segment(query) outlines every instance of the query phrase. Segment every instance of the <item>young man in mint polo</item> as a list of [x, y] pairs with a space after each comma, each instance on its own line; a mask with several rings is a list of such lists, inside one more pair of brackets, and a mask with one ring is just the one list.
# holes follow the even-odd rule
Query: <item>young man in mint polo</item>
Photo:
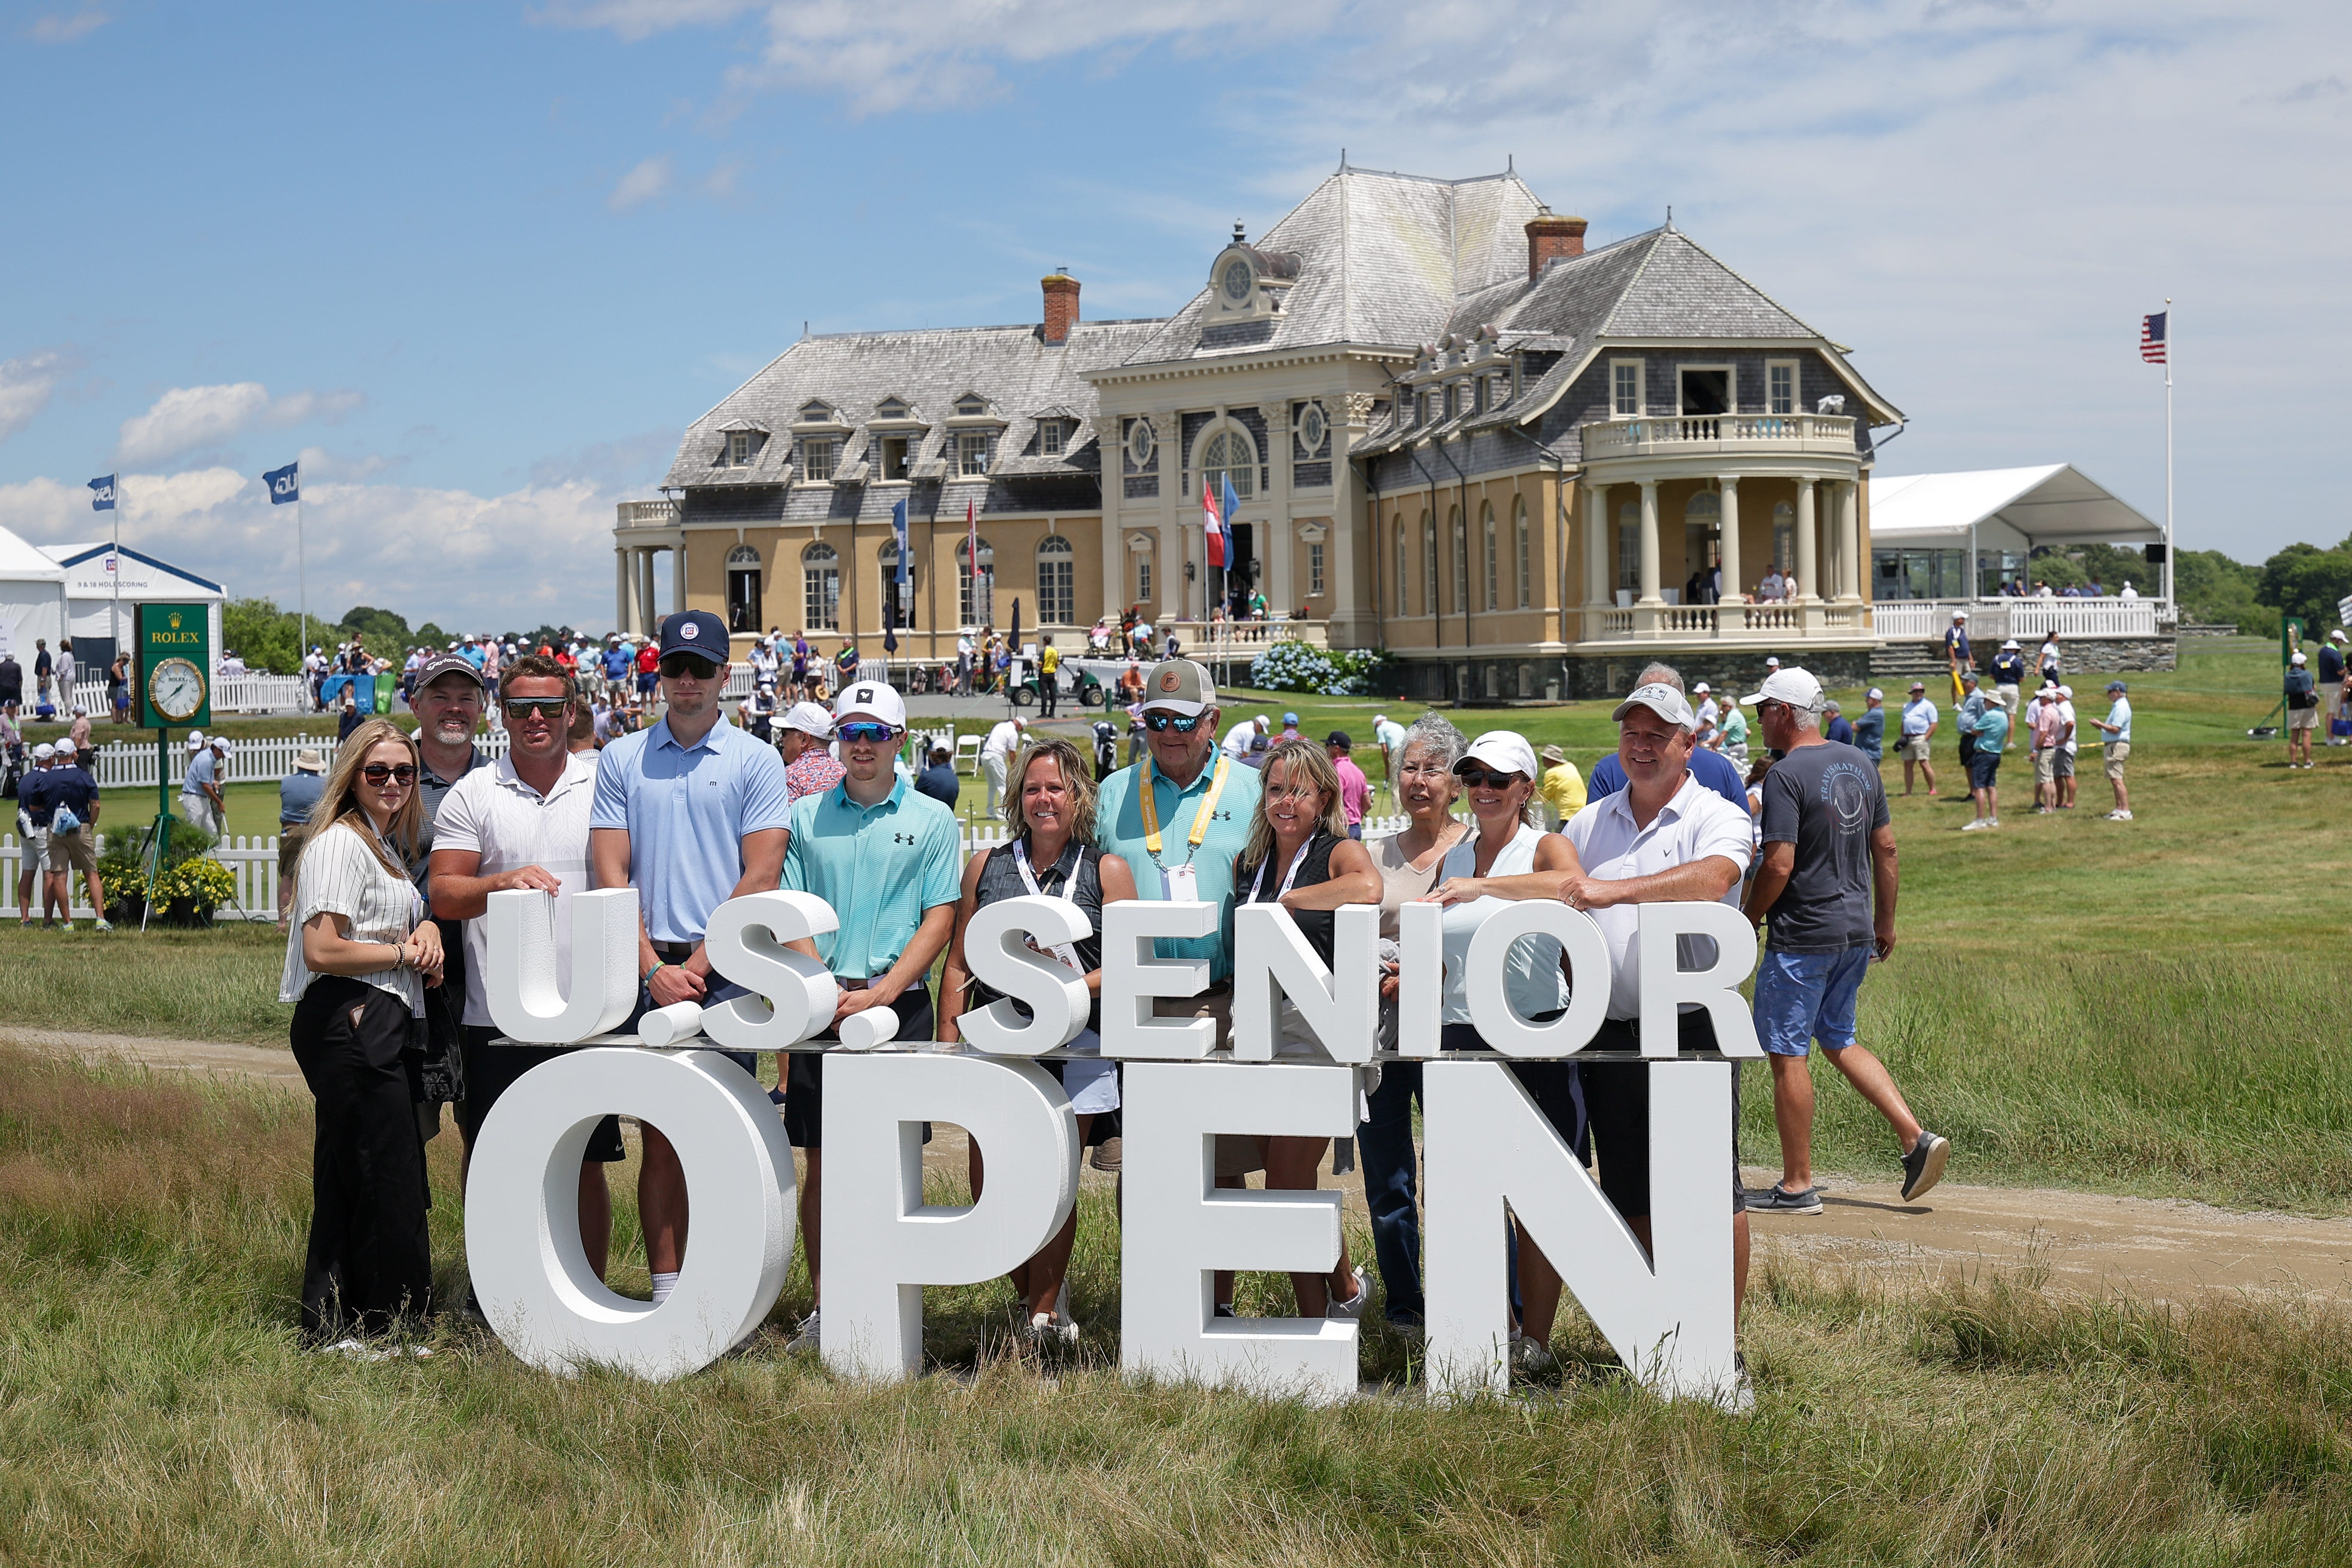
[[[846, 1016], [885, 1005], [897, 1015], [898, 1040], [931, 1041], [936, 1031], [928, 976], [950, 938], [963, 862], [961, 833], [952, 811], [913, 787], [893, 766], [907, 725], [904, 701], [898, 690], [879, 681], [853, 679], [841, 690], [833, 709], [844, 776], [829, 789], [793, 802], [781, 880], [784, 889], [809, 892], [827, 901], [838, 917], [837, 929], [798, 947], [825, 963], [843, 989], [834, 1027]], [[800, 1326], [792, 1349], [820, 1349], [823, 1055], [796, 1051], [786, 1058], [784, 1121], [790, 1142], [803, 1151], [806, 1173], [798, 1191], [800, 1227], [818, 1308]]]

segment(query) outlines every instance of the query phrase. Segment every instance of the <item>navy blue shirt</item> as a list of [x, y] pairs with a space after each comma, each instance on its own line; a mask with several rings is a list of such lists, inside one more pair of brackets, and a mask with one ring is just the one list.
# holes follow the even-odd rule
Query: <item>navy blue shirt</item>
[[957, 804], [960, 794], [959, 778], [951, 763], [943, 763], [926, 768], [915, 777], [914, 785], [917, 790], [952, 809]]
[[1829, 741], [1852, 745], [1855, 743], [1853, 726], [1842, 714], [1830, 719], [1824, 731], [1824, 738]]
[[36, 770], [23, 777], [18, 802], [36, 828], [49, 828], [58, 805], [69, 805], [87, 826], [99, 794], [91, 776], [77, 765]]
[[[1689, 771], [1700, 784], [1738, 805], [1744, 815], [1749, 810], [1744, 780], [1736, 764], [1717, 752], [1695, 748], [1689, 759]], [[1627, 784], [1626, 774], [1614, 751], [1604, 754], [1588, 775], [1588, 803], [1623, 790]]]

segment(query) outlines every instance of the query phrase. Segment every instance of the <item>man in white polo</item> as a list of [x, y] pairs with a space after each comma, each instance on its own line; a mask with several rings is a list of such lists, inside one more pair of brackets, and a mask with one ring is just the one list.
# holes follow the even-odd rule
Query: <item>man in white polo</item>
[[992, 819], [997, 816], [1006, 786], [1007, 771], [1011, 761], [1020, 749], [1026, 726], [1025, 721], [1014, 716], [1001, 721], [991, 730], [982, 745], [980, 760], [986, 788], [986, 815]]
[[[460, 1032], [467, 1094], [457, 1115], [466, 1142], [460, 1190], [482, 1122], [505, 1090], [530, 1069], [563, 1054], [569, 1047], [490, 1044], [499, 1036], [487, 1002], [488, 894], [522, 889], [552, 894], [556, 979], [567, 994], [571, 989], [571, 895], [589, 887], [589, 823], [596, 780], [596, 752], [571, 752], [567, 737], [577, 696], [574, 682], [553, 658], [533, 654], [512, 660], [502, 671], [499, 703], [511, 746], [507, 755], [465, 773], [441, 799], [428, 871], [431, 906], [439, 919], [463, 921], [467, 957]], [[580, 1168], [578, 1192], [582, 1238], [590, 1264], [603, 1277], [609, 1243], [611, 1201], [604, 1166], [625, 1158], [616, 1116], [606, 1116], [592, 1136]]]

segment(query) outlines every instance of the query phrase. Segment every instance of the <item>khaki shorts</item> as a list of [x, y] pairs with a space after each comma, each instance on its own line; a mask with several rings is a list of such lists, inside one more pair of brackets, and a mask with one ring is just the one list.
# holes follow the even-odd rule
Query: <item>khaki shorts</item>
[[2020, 688], [2015, 685], [2000, 685], [1996, 689], [2000, 700], [2013, 720], [2020, 710]]
[[1901, 742], [1898, 753], [1900, 760], [1910, 762], [1927, 762], [1930, 760], [1930, 742], [1926, 737], [1908, 737]]
[[2287, 711], [2287, 728], [2291, 731], [2314, 730], [2317, 728], [2321, 710], [2316, 708], [2304, 709], [2292, 709]]
[[2055, 767], [2057, 755], [2062, 754], [2055, 747], [2034, 752], [2033, 756], [2035, 774], [2038, 783], [2051, 783], [2056, 776]]
[[90, 833], [85, 828], [68, 833], [49, 832], [44, 858], [47, 868], [52, 874], [63, 874], [77, 870], [88, 874], [96, 874], [97, 863]]
[[293, 875], [310, 833], [310, 825], [304, 824], [281, 825], [278, 839], [278, 863], [281, 877]]
[[2125, 763], [2130, 754], [2131, 747], [2130, 742], [2110, 742], [2104, 747], [2105, 769], [2105, 776], [2111, 780], [2120, 780], [2124, 777]]

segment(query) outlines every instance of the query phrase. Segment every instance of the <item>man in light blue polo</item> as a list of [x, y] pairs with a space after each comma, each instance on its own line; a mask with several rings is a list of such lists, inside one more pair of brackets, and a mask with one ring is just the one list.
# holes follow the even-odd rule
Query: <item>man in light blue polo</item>
[[[659, 722], [613, 742], [598, 754], [596, 788], [589, 823], [594, 887], [635, 886], [640, 892], [640, 1011], [689, 1000], [709, 1005], [742, 992], [713, 973], [701, 942], [710, 914], [731, 897], [776, 889], [786, 846], [789, 810], [783, 767], [774, 750], [722, 721], [719, 698], [730, 672], [728, 631], [716, 614], [693, 610], [671, 615], [661, 625], [659, 670], [667, 713]], [[675, 1283], [686, 1241], [688, 1213], [683, 1169], [667, 1137], [649, 1124], [643, 1127], [645, 1154], [639, 1185], [640, 1218], [657, 1305]], [[747, 1055], [734, 1058], [751, 1071], [756, 1059]]]
[[1096, 810], [1097, 843], [1103, 853], [1122, 856], [1134, 872], [1139, 895], [1145, 900], [1204, 900], [1219, 909], [1215, 934], [1199, 939], [1158, 941], [1155, 951], [1160, 958], [1208, 958], [1211, 968], [1211, 990], [1198, 998], [1160, 998], [1155, 1005], [1156, 1016], [1213, 1017], [1222, 1040], [1230, 1035], [1232, 956], [1227, 932], [1234, 895], [1234, 860], [1245, 845], [1261, 794], [1261, 774], [1219, 751], [1217, 694], [1204, 667], [1176, 658], [1158, 664], [1147, 676], [1141, 707], [1150, 754], [1113, 774], [1101, 784]]
[[[898, 772], [894, 762], [907, 725], [903, 698], [881, 681], [852, 679], [837, 697], [833, 715], [844, 775], [833, 787], [793, 802], [781, 885], [823, 898], [839, 917], [837, 930], [795, 946], [824, 962], [843, 989], [834, 1027], [848, 1016], [877, 1005], [890, 1007], [898, 1020], [897, 1039], [929, 1041], [937, 1034], [927, 975], [948, 944], [961, 892], [961, 837], [953, 813]], [[803, 1321], [791, 1348], [819, 1349], [821, 1309], [820, 1242], [824, 1058], [802, 1051], [788, 1056], [784, 1121], [791, 1143], [803, 1151], [806, 1173], [799, 1190], [800, 1227], [818, 1309]]]

